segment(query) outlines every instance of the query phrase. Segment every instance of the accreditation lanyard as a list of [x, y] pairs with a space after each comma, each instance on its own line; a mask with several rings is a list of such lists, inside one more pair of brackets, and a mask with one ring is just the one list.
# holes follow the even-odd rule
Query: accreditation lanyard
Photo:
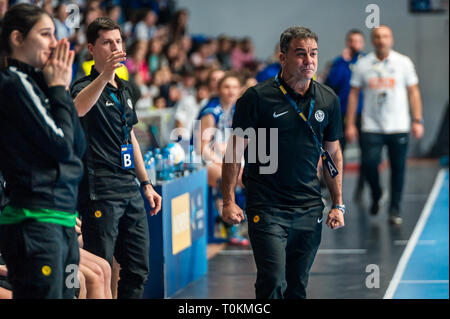
[[302, 111], [299, 108], [296, 102], [292, 98], [284, 87], [280, 82], [277, 74], [275, 77], [275, 81], [278, 86], [285, 97], [288, 101], [293, 107], [295, 111], [301, 118], [306, 124], [309, 128], [316, 143], [320, 149], [321, 153], [322, 160], [324, 161], [325, 165], [329, 172], [331, 177], [333, 178], [338, 175], [338, 171], [332, 159], [330, 154], [325, 150], [323, 148], [309, 120], [311, 116], [313, 110], [315, 106], [316, 99], [315, 98], [315, 87], [313, 87], [314, 93], [310, 103], [310, 106], [308, 118], [306, 118]]
[[122, 168], [127, 170], [134, 168], [134, 158], [133, 147], [132, 143], [129, 143], [129, 136], [126, 121], [126, 110], [120, 102], [116, 95], [108, 88], [107, 89], [110, 96], [118, 107], [122, 114], [121, 118], [122, 122], [122, 129], [124, 136], [125, 144], [121, 145], [121, 154]]
[[129, 140], [129, 136], [126, 121], [126, 111], [122, 104], [120, 102], [115, 94], [108, 88], [107, 89], [108, 91], [110, 96], [118, 107], [122, 114], [121, 116], [122, 124], [122, 130], [124, 135], [125, 143], [128, 144]]

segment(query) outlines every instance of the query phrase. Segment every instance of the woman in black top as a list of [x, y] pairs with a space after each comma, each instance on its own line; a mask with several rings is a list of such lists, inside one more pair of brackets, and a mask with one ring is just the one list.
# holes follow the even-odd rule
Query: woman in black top
[[77, 282], [77, 272], [79, 260], [79, 252], [75, 228], [78, 185], [83, 173], [81, 158], [85, 151], [85, 141], [75, 108], [68, 90], [72, 76], [72, 64], [75, 52], [69, 50], [69, 44], [65, 38], [57, 42], [54, 35], [55, 27], [52, 19], [41, 7], [25, 4], [20, 4], [10, 8], [4, 16], [0, 41], [3, 67], [0, 72], [0, 168], [5, 179], [9, 202], [0, 215], [0, 250], [8, 269], [8, 278], [12, 286], [14, 298], [73, 298]]

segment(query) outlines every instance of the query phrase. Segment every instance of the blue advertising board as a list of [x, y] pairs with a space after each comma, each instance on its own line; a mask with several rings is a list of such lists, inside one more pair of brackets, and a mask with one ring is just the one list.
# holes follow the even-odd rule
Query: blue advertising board
[[[162, 196], [162, 211], [155, 216], [148, 216], [150, 235], [150, 272], [144, 292], [144, 298], [168, 298], [191, 282], [207, 273], [207, 233], [206, 229], [207, 223], [207, 170], [204, 168], [187, 176], [167, 182], [159, 186], [155, 186], [155, 190]], [[150, 209], [148, 201], [144, 199], [147, 213]]]

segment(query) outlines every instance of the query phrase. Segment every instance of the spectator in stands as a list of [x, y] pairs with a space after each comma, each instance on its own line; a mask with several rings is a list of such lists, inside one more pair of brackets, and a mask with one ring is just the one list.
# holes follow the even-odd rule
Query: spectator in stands
[[175, 14], [169, 26], [169, 42], [175, 42], [179, 40], [184, 36], [188, 34], [188, 11], [185, 9], [179, 9]]
[[160, 68], [162, 64], [162, 60], [164, 59], [163, 54], [163, 47], [161, 39], [159, 37], [155, 37], [150, 40], [149, 45], [148, 63], [150, 74], [154, 75], [156, 71]]
[[240, 70], [245, 67], [252, 67], [255, 62], [254, 51], [252, 43], [250, 38], [246, 37], [240, 41], [236, 47], [232, 50], [231, 57], [231, 65], [234, 70]]
[[191, 96], [195, 96], [196, 92], [196, 87], [195, 89], [196, 84], [196, 80], [195, 76], [193, 72], [185, 71], [184, 71], [180, 73], [181, 79], [179, 83], [179, 87], [181, 91], [182, 97], [190, 95]]
[[208, 78], [208, 84], [210, 93], [212, 97], [217, 97], [219, 93], [219, 83], [221, 79], [225, 76], [225, 72], [221, 69], [217, 68], [214, 68], [210, 70]]
[[[229, 73], [222, 77], [219, 83], [219, 104], [213, 107], [206, 105], [200, 112], [198, 118], [201, 122], [201, 127], [199, 134], [196, 138], [200, 140], [200, 151], [205, 162], [208, 162], [208, 186], [217, 187], [221, 176], [222, 155], [227, 142], [226, 129], [231, 127], [232, 118], [234, 111], [234, 106], [236, 101], [240, 95], [241, 91], [241, 84], [237, 75]], [[209, 128], [217, 128], [218, 130], [213, 133]]]
[[54, 13], [53, 0], [44, 0], [44, 3], [42, 4], [42, 8], [49, 14], [52, 16], [54, 15]]
[[152, 39], [156, 35], [157, 29], [156, 25], [157, 21], [157, 16], [155, 12], [149, 9], [147, 9], [142, 11], [141, 17], [140, 21], [136, 25], [134, 31], [134, 36], [136, 40], [143, 40], [148, 41]]
[[66, 3], [65, 3], [61, 1], [54, 9], [55, 17], [54, 15], [54, 20], [56, 31], [56, 39], [59, 40], [65, 38], [69, 39], [69, 42], [73, 42], [72, 41], [71, 37], [73, 36], [75, 32], [74, 28], [69, 27], [66, 23], [66, 19], [68, 18], [69, 14]]
[[[342, 125], [345, 127], [348, 96], [350, 91], [350, 81], [353, 67], [358, 60], [365, 55], [363, 52], [365, 42], [363, 33], [356, 29], [351, 29], [346, 36], [346, 46], [341, 55], [334, 60], [331, 67], [325, 82], [325, 84], [331, 87], [339, 97], [341, 103]], [[355, 189], [354, 196], [354, 200], [360, 200], [364, 185], [363, 169], [360, 166], [358, 181]], [[362, 95], [362, 91], [360, 91], [359, 99], [356, 118], [356, 124], [359, 135], [361, 132], [361, 115], [363, 103]], [[342, 152], [344, 152], [346, 144], [346, 140], [344, 136], [340, 141]]]
[[[0, 109], [0, 146], [2, 153], [0, 167], [5, 179], [10, 201], [0, 216], [0, 250], [9, 271], [8, 275], [12, 288], [14, 298], [74, 298], [75, 290], [65, 285], [66, 275], [65, 270], [68, 265], [79, 265], [79, 250], [75, 231], [77, 190], [83, 171], [81, 159], [86, 147], [84, 135], [71, 97], [68, 90], [72, 76], [73, 53], [66, 38], [56, 42], [53, 18], [44, 10], [34, 5], [20, 4], [10, 8], [5, 15], [0, 41], [2, 51], [7, 57], [7, 67], [0, 71], [0, 99], [5, 102]], [[21, 134], [11, 134], [19, 130]]]
[[118, 23], [120, 22], [121, 14], [121, 7], [118, 5], [113, 3], [106, 5], [105, 12], [106, 16], [108, 17], [115, 22]]
[[182, 94], [181, 96], [181, 91], [178, 85], [178, 82], [171, 82], [169, 86], [168, 95], [164, 97], [166, 97], [167, 105], [167, 107], [176, 107], [177, 103], [181, 100]]
[[178, 42], [180, 46], [180, 50], [182, 50], [186, 55], [187, 56], [189, 55], [192, 49], [193, 43], [192, 38], [188, 35], [184, 35], [181, 39], [176, 42]]
[[258, 72], [255, 78], [259, 82], [257, 83], [262, 82], [270, 78], [272, 78], [276, 76], [281, 69], [281, 65], [279, 61], [280, 47], [278, 42], [275, 48], [274, 53], [268, 60], [265, 66], [260, 70]]
[[202, 65], [205, 66], [218, 66], [219, 64], [214, 54], [214, 47], [213, 40], [209, 39], [204, 42], [200, 44], [199, 45], [197, 49], [191, 54], [190, 59], [191, 62], [194, 67], [197, 67]]
[[172, 80], [172, 74], [169, 68], [167, 67], [161, 67], [160, 69], [156, 71], [151, 81], [151, 83], [149, 87], [150, 101], [150, 105], [154, 105], [153, 99], [158, 96], [160, 95], [164, 96], [168, 96], [168, 91], [170, 83]]
[[231, 69], [232, 65], [231, 64], [231, 52], [233, 49], [233, 42], [230, 38], [225, 35], [221, 35], [218, 39], [218, 43], [217, 58], [220, 64], [222, 69], [227, 69], [225, 70]]
[[160, 95], [159, 95], [155, 97], [153, 101], [154, 101], [152, 109], [165, 109], [167, 106], [166, 98], [164, 96]]
[[197, 67], [194, 67], [194, 74], [196, 78], [197, 82], [208, 82], [211, 69], [209, 67], [202, 65], [201, 65]]
[[140, 41], [134, 42], [128, 51], [128, 57], [125, 62], [125, 66], [127, 67], [129, 74], [133, 77], [135, 81], [138, 86], [145, 85], [145, 86], [150, 83], [151, 77], [148, 66], [146, 58], [147, 54], [147, 41], [141, 40]]
[[161, 64], [164, 66], [168, 66], [171, 70], [172, 72], [176, 72], [178, 67], [179, 67], [179, 64], [176, 65], [176, 63], [179, 58], [180, 50], [179, 51], [179, 46], [177, 42], [173, 42], [168, 44], [167, 45], [164, 49], [164, 54], [163, 59]]
[[196, 119], [201, 108], [205, 106], [208, 100], [209, 96], [209, 89], [206, 83], [199, 82], [195, 87], [196, 95], [187, 95], [182, 98], [178, 103], [174, 117], [175, 119], [175, 128], [184, 128], [182, 137], [184, 141], [189, 141], [191, 137], [194, 123]]
[[[194, 137], [199, 140], [200, 152], [203, 161], [207, 164], [208, 172], [208, 186], [213, 187], [213, 193], [216, 197], [215, 202], [220, 216], [222, 207], [221, 198], [221, 188], [222, 158], [226, 149], [226, 145], [230, 132], [228, 131], [231, 127], [235, 104], [241, 93], [241, 83], [238, 75], [234, 73], [228, 73], [223, 76], [219, 82], [218, 87], [218, 92], [219, 104], [215, 105], [208, 104], [200, 110], [198, 118], [200, 121], [200, 128]], [[239, 235], [238, 226], [228, 228], [228, 238], [231, 243], [241, 245], [248, 245], [249, 241], [245, 238]], [[242, 182], [238, 183], [242, 186]]]

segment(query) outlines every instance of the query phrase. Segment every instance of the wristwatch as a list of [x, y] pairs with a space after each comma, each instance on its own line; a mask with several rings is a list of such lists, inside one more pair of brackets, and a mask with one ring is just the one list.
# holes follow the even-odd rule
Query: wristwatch
[[345, 206], [344, 204], [342, 205], [334, 205], [333, 204], [332, 209], [336, 209], [340, 210], [344, 215], [345, 213]]
[[414, 118], [413, 123], [418, 123], [423, 125], [424, 124], [424, 120], [422, 119], [415, 119]]
[[140, 182], [140, 186], [141, 188], [145, 186], [145, 185], [149, 185], [153, 186], [151, 182], [149, 180], [145, 180], [145, 181]]

